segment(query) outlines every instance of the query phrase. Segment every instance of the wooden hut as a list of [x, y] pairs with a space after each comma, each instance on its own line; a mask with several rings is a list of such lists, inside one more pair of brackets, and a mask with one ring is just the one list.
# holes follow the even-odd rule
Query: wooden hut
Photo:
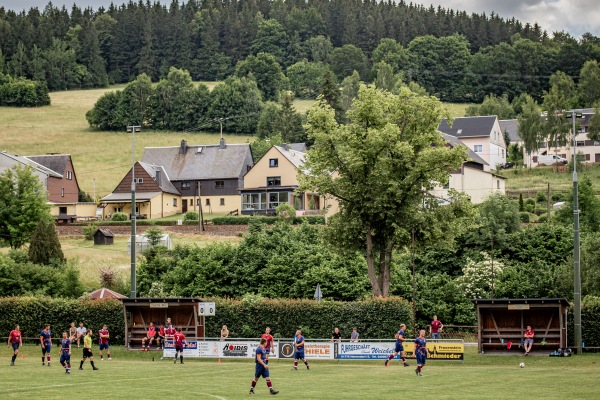
[[94, 240], [94, 245], [113, 245], [114, 243], [114, 235], [109, 229], [105, 228], [99, 228], [94, 234], [93, 236]]
[[141, 348], [141, 341], [146, 335], [149, 323], [152, 322], [158, 327], [161, 323], [164, 324], [169, 317], [175, 327], [182, 327], [182, 331], [187, 338], [204, 338], [204, 315], [200, 315], [199, 305], [202, 300], [194, 298], [126, 298], [122, 300], [124, 307], [126, 345], [130, 349]]
[[107, 288], [101, 288], [92, 292], [87, 296], [91, 299], [97, 300], [110, 299], [122, 299], [127, 298], [127, 297]]
[[534, 298], [532, 299], [475, 299], [471, 301], [477, 305], [478, 329], [478, 348], [480, 353], [518, 353], [523, 352], [523, 346], [524, 332], [527, 326], [531, 326], [535, 333], [534, 342], [531, 353], [548, 353], [559, 348], [567, 348], [567, 312], [569, 304], [565, 298]]

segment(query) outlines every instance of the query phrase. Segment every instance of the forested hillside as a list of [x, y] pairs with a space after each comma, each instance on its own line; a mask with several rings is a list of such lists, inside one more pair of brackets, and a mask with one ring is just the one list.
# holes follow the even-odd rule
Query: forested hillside
[[[221, 80], [232, 74], [238, 62], [261, 52], [272, 54], [285, 72], [301, 61], [329, 64], [339, 82], [357, 69], [363, 81], [371, 81], [376, 73], [372, 67], [383, 60], [408, 81], [414, 81], [442, 100], [480, 102], [486, 94], [508, 94], [511, 98], [525, 91], [539, 100], [548, 85], [549, 76], [558, 69], [575, 78], [586, 60], [600, 60], [600, 39], [588, 33], [579, 41], [564, 33], [546, 34], [539, 26], [501, 17], [408, 4], [404, 1], [316, 0], [308, 2], [293, 0], [225, 0], [221, 1], [153, 2], [131, 2], [106, 9], [56, 8], [49, 4], [42, 10], [35, 8], [19, 13], [0, 8], [0, 71], [14, 76], [47, 81], [50, 91], [128, 82], [144, 72], [154, 81], [167, 75], [171, 66], [188, 70], [193, 80]], [[383, 38], [392, 38], [385, 53], [375, 51]]]

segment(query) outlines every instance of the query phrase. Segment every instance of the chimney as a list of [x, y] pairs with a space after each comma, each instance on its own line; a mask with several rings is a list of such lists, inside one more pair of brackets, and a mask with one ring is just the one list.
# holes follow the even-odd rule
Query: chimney
[[220, 141], [219, 149], [225, 149], [226, 147], [225, 139], [221, 138]]
[[180, 155], [185, 155], [187, 151], [187, 141], [182, 139], [179, 152]]
[[158, 186], [159, 185], [160, 187], [161, 183], [161, 172], [163, 172], [159, 169], [156, 170], [155, 180]]

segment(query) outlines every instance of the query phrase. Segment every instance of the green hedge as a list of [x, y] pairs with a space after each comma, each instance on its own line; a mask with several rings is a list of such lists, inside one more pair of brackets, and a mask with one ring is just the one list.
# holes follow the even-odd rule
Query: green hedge
[[[231, 216], [227, 217], [218, 217], [213, 219], [212, 223], [216, 225], [248, 225], [252, 221], [256, 221], [267, 224], [274, 224], [279, 218], [275, 216]], [[325, 224], [325, 218], [322, 216], [304, 216], [300, 217], [295, 217], [292, 224], [300, 224], [305, 221], [312, 225], [321, 224]]]
[[58, 338], [62, 332], [67, 330], [72, 322], [78, 323], [83, 322], [86, 327], [93, 330], [96, 338], [98, 330], [106, 323], [111, 334], [111, 342], [117, 344], [124, 344], [124, 322], [122, 301], [114, 300], [96, 300], [60, 299], [45, 297], [5, 297], [0, 299], [0, 336], [5, 337], [13, 329], [15, 324], [19, 324], [25, 338], [38, 338], [44, 324], [49, 323], [53, 332], [53, 337]]
[[[600, 331], [597, 326], [600, 319], [600, 297], [588, 296], [582, 302], [581, 316], [582, 322], [582, 340], [586, 347], [600, 347]], [[573, 309], [571, 306], [568, 316], [568, 339], [569, 347], [574, 347], [574, 330]]]
[[216, 304], [216, 316], [205, 318], [206, 337], [217, 337], [223, 325], [227, 325], [232, 337], [255, 337], [269, 325], [275, 337], [292, 337], [297, 329], [301, 329], [307, 338], [330, 338], [334, 327], [339, 327], [345, 338], [349, 338], [352, 327], [357, 327], [362, 338], [393, 338], [400, 323], [406, 323], [410, 332], [413, 326], [411, 306], [409, 302], [400, 298], [389, 298], [385, 299], [374, 299], [352, 302], [343, 302], [304, 300], [266, 299], [256, 301], [240, 300], [212, 299]]

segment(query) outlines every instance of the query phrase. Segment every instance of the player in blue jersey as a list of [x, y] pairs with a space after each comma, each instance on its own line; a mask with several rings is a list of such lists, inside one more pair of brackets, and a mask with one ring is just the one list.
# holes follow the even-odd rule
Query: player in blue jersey
[[258, 380], [261, 376], [266, 379], [266, 382], [271, 394], [275, 395], [279, 392], [273, 388], [271, 383], [270, 376], [269, 368], [267, 362], [267, 358], [268, 352], [266, 348], [267, 340], [266, 338], [261, 338], [260, 343], [256, 350], [255, 357], [255, 376], [252, 382], [249, 394], [255, 394], [254, 389], [256, 385]]
[[404, 367], [410, 366], [406, 361], [404, 348], [402, 343], [406, 340], [405, 337], [406, 324], [401, 324], [399, 329], [395, 336], [396, 341], [395, 344], [395, 348], [394, 353], [391, 354], [385, 362], [386, 368], [389, 364], [390, 359], [391, 360], [399, 354], [400, 354]]
[[417, 363], [417, 367], [415, 370], [417, 376], [422, 376], [421, 372], [423, 367], [426, 363], [426, 359], [429, 352], [426, 345], [425, 330], [420, 330], [419, 335], [414, 341], [414, 350], [416, 357]]
[[298, 329], [294, 338], [294, 345], [295, 349], [294, 356], [294, 366], [292, 370], [297, 370], [298, 362], [299, 358], [303, 361], [307, 368], [307, 369], [311, 369], [310, 368], [307, 361], [305, 358], [304, 346], [305, 344], [305, 339], [302, 335], [302, 332]]
[[50, 366], [50, 362], [51, 358], [50, 354], [51, 350], [51, 335], [50, 324], [45, 324], [44, 329], [40, 333], [40, 340], [42, 352], [42, 365], [44, 365], [47, 357], [47, 365]]
[[71, 366], [70, 358], [71, 356], [71, 340], [69, 337], [67, 332], [63, 332], [62, 336], [61, 345], [60, 363], [66, 370], [65, 374], [70, 374]]

